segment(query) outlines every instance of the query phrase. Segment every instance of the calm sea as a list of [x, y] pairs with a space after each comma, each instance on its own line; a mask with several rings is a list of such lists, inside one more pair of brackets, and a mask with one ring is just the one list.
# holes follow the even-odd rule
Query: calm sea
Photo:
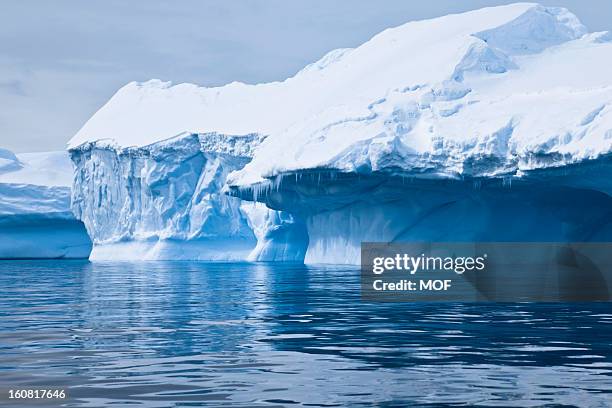
[[61, 402], [31, 404], [35, 406], [103, 407], [108, 406], [161, 407], [188, 406], [383, 406], [558, 406], [605, 407], [612, 406], [612, 303], [539, 304], [365, 303], [360, 300], [358, 270], [336, 267], [312, 267], [284, 265], [171, 262], [131, 263], [94, 263], [70, 261], [1, 261], [0, 266], [0, 405], [22, 407], [28, 403], [7, 400], [8, 389], [65, 388], [69, 397]]

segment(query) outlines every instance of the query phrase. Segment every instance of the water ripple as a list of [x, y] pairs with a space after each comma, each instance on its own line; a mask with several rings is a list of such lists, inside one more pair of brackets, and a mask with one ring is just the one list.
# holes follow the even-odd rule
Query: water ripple
[[114, 404], [153, 407], [201, 405], [250, 407], [261, 406], [539, 406], [548, 405], [609, 406], [612, 396], [612, 316], [610, 303], [559, 304], [363, 303], [359, 297], [359, 273], [350, 268], [287, 265], [168, 262], [145, 263], [23, 262], [0, 262], [0, 384], [4, 387], [68, 387], [67, 407], [100, 407]]

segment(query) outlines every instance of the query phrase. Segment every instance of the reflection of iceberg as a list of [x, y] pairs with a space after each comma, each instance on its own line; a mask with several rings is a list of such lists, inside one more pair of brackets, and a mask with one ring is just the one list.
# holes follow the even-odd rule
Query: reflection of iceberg
[[[436, 240], [610, 240], [610, 154], [612, 150], [612, 86], [609, 75], [612, 45], [605, 33], [589, 34], [573, 14], [564, 9], [521, 3], [410, 23], [384, 31], [356, 49], [335, 50], [283, 82], [254, 85], [234, 83], [216, 89], [155, 81], [128, 84], [91, 118], [68, 145], [77, 168], [74, 189], [74, 208], [97, 244], [112, 244], [108, 257], [299, 260], [311, 262], [359, 263], [358, 245], [363, 241]], [[251, 212], [237, 200], [222, 196], [222, 188], [236, 198], [263, 203], [278, 214], [258, 206]], [[119, 251], [116, 246], [136, 243], [141, 250]]]
[[72, 181], [72, 167], [68, 155], [64, 152], [39, 153], [21, 154], [17, 156], [0, 148], [0, 258], [87, 258], [91, 249], [91, 243], [82, 222], [75, 219], [70, 209], [70, 185]]
[[[271, 264], [228, 263], [172, 262], [160, 261], [156, 262], [130, 263], [99, 261], [71, 267], [83, 274], [82, 289], [84, 314], [83, 321], [86, 326], [96, 328], [97, 335], [117, 332], [117, 322], [123, 322], [123, 329], [142, 336], [139, 344], [142, 349], [160, 348], [159, 359], [177, 355], [194, 355], [203, 351], [220, 352], [234, 349], [242, 345], [256, 343], [258, 336], [267, 336], [266, 324], [261, 324], [265, 319], [270, 307], [268, 290], [274, 290], [267, 281], [275, 274]], [[109, 303], [108, 287], [113, 287], [113, 301]], [[106, 310], [104, 316], [99, 313], [100, 309]]]
[[[297, 265], [139, 262], [26, 262], [18, 264], [0, 263], [5, 309], [14, 315], [10, 340], [3, 340], [3, 383], [8, 386], [34, 388], [42, 382], [54, 384], [78, 383], [70, 397], [81, 406], [120, 406], [136, 402], [148, 407], [191, 405], [240, 406], [309, 404], [349, 406], [362, 405], [431, 406], [492, 404], [522, 406], [548, 404], [572, 406], [608, 406], [610, 384], [609, 337], [605, 328], [612, 320], [606, 304], [571, 305], [533, 304], [470, 305], [458, 303], [413, 305], [369, 303], [359, 300], [359, 275], [350, 267], [306, 267]], [[24, 292], [22, 280], [30, 282], [28, 302], [18, 300]], [[366, 388], [363, 384], [384, 384]]]

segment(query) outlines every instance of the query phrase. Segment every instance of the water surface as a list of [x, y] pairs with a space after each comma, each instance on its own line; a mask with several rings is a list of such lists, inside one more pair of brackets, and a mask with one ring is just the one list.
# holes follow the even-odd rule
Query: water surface
[[423, 303], [363, 303], [359, 293], [359, 271], [349, 268], [288, 265], [169, 262], [131, 263], [92, 263], [72, 261], [0, 261], [0, 386], [5, 406], [27, 406], [5, 400], [7, 388], [66, 387], [70, 396], [63, 404], [70, 407], [134, 406], [153, 407], [194, 406], [385, 406], [581, 406], [604, 407], [612, 405], [612, 308], [610, 303], [500, 304]]

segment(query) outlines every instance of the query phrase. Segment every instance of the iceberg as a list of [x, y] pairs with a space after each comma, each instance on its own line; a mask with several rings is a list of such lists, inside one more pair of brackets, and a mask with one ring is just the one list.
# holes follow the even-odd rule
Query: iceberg
[[74, 217], [70, 209], [70, 188], [72, 181], [72, 165], [67, 152], [28, 153], [16, 155], [5, 149], [0, 149], [0, 259], [73, 258], [88, 258], [92, 245], [83, 224]]
[[[126, 84], [83, 127], [67, 144], [78, 173], [73, 188], [73, 207], [96, 243], [154, 242], [145, 257], [157, 258], [159, 242], [173, 246], [166, 256], [217, 258], [302, 261], [313, 263], [359, 263], [359, 245], [365, 241], [594, 241], [611, 239], [612, 82], [608, 73], [612, 58], [610, 33], [591, 33], [566, 9], [527, 3], [518, 3], [414, 22], [385, 30], [357, 48], [334, 50], [285, 81], [253, 85], [237, 83], [211, 88], [157, 81]], [[214, 242], [220, 241], [230, 254], [222, 255]], [[210, 240], [191, 251], [187, 243]], [[209, 164], [220, 163], [213, 177]]]

